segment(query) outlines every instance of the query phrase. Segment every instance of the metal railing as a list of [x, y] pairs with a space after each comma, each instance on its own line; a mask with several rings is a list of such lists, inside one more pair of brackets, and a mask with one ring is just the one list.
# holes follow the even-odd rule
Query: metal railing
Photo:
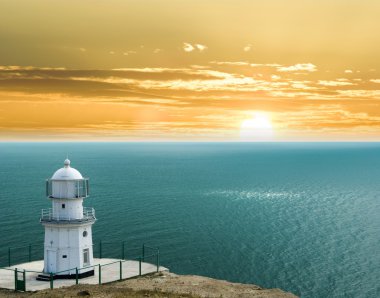
[[55, 223], [53, 222], [61, 223], [68, 222], [66, 223], [77, 222], [81, 222], [92, 221], [96, 220], [95, 213], [95, 209], [91, 207], [83, 207], [83, 217], [81, 218], [75, 218], [67, 217], [69, 216], [63, 214], [59, 215], [54, 213], [52, 208], [44, 209], [41, 210], [41, 215], [40, 222], [48, 222]]
[[33, 243], [23, 246], [17, 246], [5, 248], [1, 248], [0, 253], [0, 267], [5, 266], [9, 267], [12, 265], [27, 262], [31, 262], [35, 260], [43, 259], [44, 249], [44, 243]]
[[[127, 241], [104, 241], [100, 240], [93, 243], [93, 256], [100, 259], [105, 258], [112, 258], [124, 260], [137, 260], [140, 256], [143, 263], [144, 262], [154, 255], [158, 258], [153, 261], [151, 258], [152, 263], [159, 263], [159, 249], [156, 247], [149, 246], [145, 244], [139, 247], [131, 247]], [[20, 246], [15, 246], [6, 248], [4, 247], [0, 248], [0, 267], [8, 267], [25, 262], [30, 262], [43, 259], [44, 257], [44, 243], [29, 243], [31, 244]]]

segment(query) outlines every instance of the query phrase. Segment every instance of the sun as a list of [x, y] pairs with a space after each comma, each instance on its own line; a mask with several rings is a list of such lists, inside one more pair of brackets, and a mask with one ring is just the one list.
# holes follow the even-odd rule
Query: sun
[[270, 141], [273, 137], [273, 127], [270, 118], [267, 113], [261, 112], [255, 112], [252, 114], [252, 118], [242, 121], [240, 128], [240, 135], [241, 139], [249, 141]]

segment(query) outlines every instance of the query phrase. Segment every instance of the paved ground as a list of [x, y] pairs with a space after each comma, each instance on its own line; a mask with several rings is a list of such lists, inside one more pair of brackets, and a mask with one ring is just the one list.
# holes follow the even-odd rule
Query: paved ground
[[[94, 259], [95, 268], [95, 275], [90, 277], [79, 279], [79, 284], [99, 284], [99, 269], [98, 264], [103, 265], [114, 262], [116, 263], [101, 267], [101, 282], [104, 283], [119, 280], [120, 276], [120, 259]], [[26, 291], [32, 291], [46, 289], [50, 288], [50, 283], [43, 281], [37, 281], [36, 278], [43, 270], [43, 260], [20, 264], [13, 266], [7, 268], [12, 269], [16, 268], [21, 271], [26, 270]], [[14, 270], [10, 270], [0, 269], [0, 288], [15, 289], [15, 275]], [[122, 279], [133, 277], [139, 275], [139, 261], [122, 261]], [[157, 266], [149, 263], [141, 262], [141, 268], [142, 274], [152, 273], [157, 271]], [[57, 288], [74, 285], [76, 281], [75, 280], [58, 280], [54, 280], [54, 288]], [[160, 266], [159, 271], [167, 271], [168, 269]], [[20, 278], [23, 273], [19, 273]]]

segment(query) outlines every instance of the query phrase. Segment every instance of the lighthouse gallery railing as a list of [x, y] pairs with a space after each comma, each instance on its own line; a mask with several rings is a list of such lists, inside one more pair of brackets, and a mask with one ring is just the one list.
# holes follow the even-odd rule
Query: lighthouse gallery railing
[[95, 213], [95, 209], [91, 207], [83, 207], [83, 217], [81, 218], [72, 218], [65, 216], [60, 216], [54, 213], [52, 208], [44, 209], [41, 210], [41, 216], [40, 221], [43, 222], [80, 222], [96, 220]]

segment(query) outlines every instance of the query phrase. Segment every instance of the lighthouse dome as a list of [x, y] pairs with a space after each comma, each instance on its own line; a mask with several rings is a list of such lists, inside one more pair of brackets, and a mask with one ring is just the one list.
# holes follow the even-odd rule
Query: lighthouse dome
[[57, 170], [53, 175], [51, 179], [52, 180], [72, 180], [83, 179], [83, 177], [79, 171], [74, 168], [70, 167], [70, 160], [68, 159], [67, 158], [64, 162], [64, 167]]

